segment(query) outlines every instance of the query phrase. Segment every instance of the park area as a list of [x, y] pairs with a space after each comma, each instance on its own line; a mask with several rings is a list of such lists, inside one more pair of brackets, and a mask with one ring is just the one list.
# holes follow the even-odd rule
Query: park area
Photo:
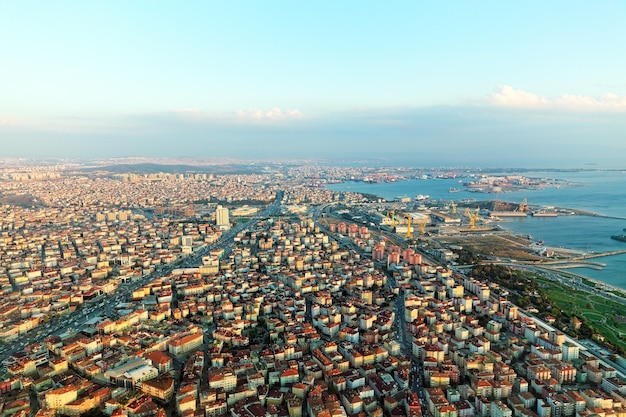
[[619, 301], [612, 300], [602, 296], [568, 287], [536, 274], [534, 278], [545, 297], [552, 301], [554, 306], [568, 315], [575, 316], [588, 325], [594, 331], [594, 335], [599, 335], [615, 346], [621, 347], [622, 354], [626, 349], [626, 321], [623, 315], [625, 309], [623, 304]]

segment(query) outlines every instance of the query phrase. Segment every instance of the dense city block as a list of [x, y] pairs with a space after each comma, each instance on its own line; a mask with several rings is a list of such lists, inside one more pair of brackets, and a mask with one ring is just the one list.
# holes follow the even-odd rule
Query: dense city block
[[[523, 281], [487, 278], [488, 267], [473, 268], [460, 262], [477, 262], [458, 244], [423, 245], [411, 233], [425, 236], [432, 223], [457, 228], [465, 235], [474, 233], [480, 209], [457, 214], [454, 203], [403, 219], [407, 201], [387, 202], [374, 196], [328, 190], [322, 185], [348, 179], [379, 181], [383, 175], [355, 168], [266, 167], [259, 173], [214, 174], [206, 173], [121, 173], [87, 172], [56, 166], [4, 170], [0, 180], [3, 203], [0, 207], [0, 290], [5, 301], [0, 309], [0, 413], [4, 416], [106, 415], [115, 416], [350, 417], [521, 417], [626, 417], [626, 382], [620, 366], [595, 343], [575, 337], [581, 321], [557, 323], [544, 314], [532, 314]], [[394, 181], [425, 174], [400, 172], [383, 176]], [[546, 254], [528, 254], [540, 260]]]

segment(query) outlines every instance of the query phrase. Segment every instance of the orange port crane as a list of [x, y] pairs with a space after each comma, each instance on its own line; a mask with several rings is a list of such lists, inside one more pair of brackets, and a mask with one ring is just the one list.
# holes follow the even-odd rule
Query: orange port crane
[[517, 211], [522, 212], [527, 212], [529, 211], [529, 207], [527, 203], [527, 199], [525, 197], [522, 202], [520, 204], [517, 210]]
[[475, 224], [479, 217], [480, 208], [478, 206], [475, 212], [473, 212], [467, 207], [464, 213], [465, 216], [468, 217], [470, 229], [475, 229]]
[[411, 232], [411, 216], [409, 215], [405, 215], [404, 217], [407, 221], [407, 229], [406, 238], [409, 239], [412, 237]]

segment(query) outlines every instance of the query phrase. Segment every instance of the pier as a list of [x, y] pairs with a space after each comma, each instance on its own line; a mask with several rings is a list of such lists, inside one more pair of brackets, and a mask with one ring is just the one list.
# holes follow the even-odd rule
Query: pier
[[582, 268], [587, 268], [601, 270], [607, 265], [599, 262], [587, 261], [590, 259], [617, 255], [626, 254], [626, 249], [623, 250], [620, 250], [608, 252], [596, 253], [579, 255], [571, 258], [546, 261], [539, 263], [542, 265], [557, 269]]
[[626, 254], [626, 249], [621, 249], [623, 250], [619, 250], [608, 252], [597, 253], [591, 254], [587, 254], [575, 257], [570, 260], [572, 261], [590, 259], [602, 257]]
[[565, 262], [567, 263], [550, 264], [552, 268], [559, 269], [583, 268], [586, 268], [598, 270], [602, 270], [603, 266], [591, 263], [577, 263]]

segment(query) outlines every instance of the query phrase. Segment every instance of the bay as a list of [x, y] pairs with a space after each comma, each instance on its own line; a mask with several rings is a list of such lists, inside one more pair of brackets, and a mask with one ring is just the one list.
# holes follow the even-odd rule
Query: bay
[[[621, 230], [626, 227], [626, 171], [586, 171], [557, 172], [551, 171], [533, 171], [519, 173], [527, 177], [560, 179], [572, 183], [573, 186], [547, 188], [536, 190], [525, 190], [496, 194], [470, 192], [465, 190], [457, 179], [439, 179], [413, 180], [385, 183], [346, 182], [341, 184], [328, 185], [327, 189], [374, 194], [389, 200], [399, 197], [409, 197], [413, 199], [419, 194], [428, 195], [431, 200], [457, 201], [467, 199], [480, 201], [495, 200], [519, 203], [525, 198], [530, 206], [550, 206], [589, 211], [605, 217], [581, 216], [538, 217], [510, 218], [498, 221], [502, 227], [515, 233], [531, 235], [535, 240], [543, 240], [546, 246], [567, 248], [596, 253], [626, 249], [626, 243], [610, 239], [611, 235], [625, 233]], [[606, 265], [602, 270], [586, 268], [577, 268], [575, 272], [620, 288], [626, 289], [626, 254], [599, 258], [595, 260]], [[458, 188], [462, 191], [450, 193], [449, 188]], [[512, 175], [511, 171], [501, 175]]]

